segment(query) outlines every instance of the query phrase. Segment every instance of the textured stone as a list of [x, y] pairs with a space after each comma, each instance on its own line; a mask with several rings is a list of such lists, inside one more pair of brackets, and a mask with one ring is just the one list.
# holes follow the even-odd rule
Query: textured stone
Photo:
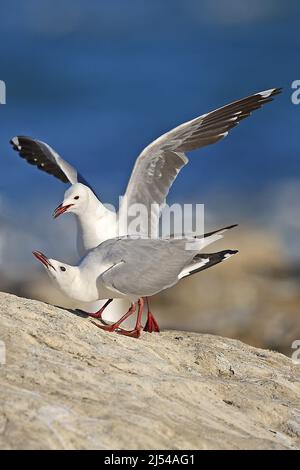
[[293, 365], [289, 358], [278, 353], [254, 348], [232, 339], [186, 332], [165, 331], [160, 334], [145, 333], [137, 340], [99, 330], [86, 318], [65, 310], [39, 302], [0, 293], [0, 339], [6, 346], [6, 364], [0, 365], [0, 448], [5, 449], [257, 449], [294, 449], [300, 447], [300, 417], [299, 413], [300, 393], [300, 366]]

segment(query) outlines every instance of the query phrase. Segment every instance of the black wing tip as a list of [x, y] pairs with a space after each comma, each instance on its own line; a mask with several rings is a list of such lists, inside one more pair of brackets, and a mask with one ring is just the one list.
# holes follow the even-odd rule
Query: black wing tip
[[199, 253], [199, 258], [210, 258], [212, 261], [214, 257], [219, 259], [219, 261], [222, 261], [238, 253], [239, 252], [238, 250], [227, 249], [214, 253]]
[[14, 137], [10, 139], [9, 143], [11, 144], [14, 149], [18, 149], [19, 143], [19, 136], [14, 136]]
[[234, 255], [238, 253], [238, 250], [234, 250], [228, 249], [227, 250], [223, 250], [219, 252], [207, 254], [201, 253], [199, 253], [197, 257], [197, 261], [202, 259], [205, 259], [209, 261], [205, 264], [197, 268], [192, 269], [194, 268], [191, 267], [191, 269], [187, 275], [188, 276], [200, 272], [217, 265], [230, 258]]
[[261, 91], [255, 94], [257, 95], [255, 96], [259, 95], [263, 101], [263, 103], [266, 103], [272, 101], [275, 96], [282, 93], [283, 89], [283, 87], [276, 87], [278, 88], [273, 88], [266, 90]]
[[[17, 135], [12, 138], [11, 138], [9, 142], [15, 150], [20, 150], [25, 141], [29, 142], [34, 143], [37, 141], [29, 136]], [[22, 142], [23, 140], [23, 144]]]
[[205, 233], [201, 235], [197, 235], [193, 238], [207, 238], [211, 236], [220, 232], [222, 232], [226, 230], [229, 230], [238, 226], [238, 224], [231, 224], [233, 225], [226, 226], [216, 230], [206, 233]]
[[47, 173], [52, 175], [64, 183], [71, 183], [68, 177], [60, 166], [57, 162], [55, 156], [53, 156], [50, 149], [48, 149], [47, 145], [41, 141], [34, 139], [30, 137], [18, 135], [9, 140], [12, 146], [13, 150], [15, 150], [21, 158], [25, 159], [30, 165], [34, 165], [40, 170]]
[[278, 88], [274, 88], [272, 95], [273, 96], [277, 95], [281, 93], [282, 93], [283, 89], [283, 87], [276, 87]]
[[238, 227], [239, 224], [233, 224], [228, 226], [227, 226], [222, 229], [219, 230], [229, 230], [233, 228]]
[[227, 249], [229, 250], [224, 250], [224, 257], [225, 259], [227, 254], [228, 255], [232, 256], [240, 252], [238, 251], [240, 250], [233, 250]]

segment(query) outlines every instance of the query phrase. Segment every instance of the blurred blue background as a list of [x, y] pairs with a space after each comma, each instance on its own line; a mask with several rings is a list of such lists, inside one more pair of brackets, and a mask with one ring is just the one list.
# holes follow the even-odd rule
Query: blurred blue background
[[22, 262], [29, 261], [31, 248], [45, 249], [57, 256], [72, 257], [75, 237], [66, 235], [65, 227], [76, 230], [70, 217], [55, 222], [51, 220], [52, 209], [61, 201], [65, 188], [62, 183], [23, 162], [10, 147], [9, 139], [15, 135], [28, 135], [46, 141], [66, 159], [76, 166], [102, 197], [103, 202], [117, 203], [119, 194], [123, 193], [136, 157], [149, 142], [174, 126], [215, 108], [258, 91], [279, 86], [284, 87], [283, 94], [244, 121], [222, 142], [191, 153], [189, 166], [184, 169], [172, 189], [169, 202], [205, 202], [207, 213], [218, 215], [217, 223], [241, 222], [243, 218], [271, 226], [278, 221], [278, 212], [288, 207], [289, 212], [278, 228], [290, 242], [289, 247], [298, 246], [299, 226], [298, 192], [300, 179], [299, 130], [300, 106], [293, 105], [290, 98], [292, 81], [300, 78], [299, 65], [300, 38], [299, 33], [300, 4], [295, 0], [175, 0], [169, 1], [105, 0], [26, 0], [3, 0], [1, 4], [0, 49], [1, 60], [0, 77], [7, 84], [7, 104], [0, 106], [1, 137], [0, 141], [1, 171], [0, 183], [2, 232], [2, 264], [9, 261], [9, 269], [20, 272]]

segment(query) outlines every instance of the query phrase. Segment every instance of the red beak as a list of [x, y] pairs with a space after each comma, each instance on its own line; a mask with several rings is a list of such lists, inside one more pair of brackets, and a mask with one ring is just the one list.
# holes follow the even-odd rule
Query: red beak
[[64, 206], [61, 204], [54, 210], [53, 214], [53, 218], [57, 218], [60, 215], [66, 212], [70, 207], [74, 205], [75, 204], [71, 204]]
[[46, 256], [41, 252], [37, 251], [33, 251], [32, 253], [43, 265], [49, 269], [50, 267], [56, 271], [56, 270], [52, 264], [50, 262]]

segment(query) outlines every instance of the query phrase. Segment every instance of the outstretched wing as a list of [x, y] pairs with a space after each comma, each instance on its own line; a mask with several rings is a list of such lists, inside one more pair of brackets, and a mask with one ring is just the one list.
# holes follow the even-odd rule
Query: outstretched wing
[[47, 144], [41, 141], [24, 136], [15, 136], [10, 142], [14, 150], [16, 150], [22, 158], [26, 159], [28, 163], [36, 166], [41, 170], [54, 176], [63, 182], [72, 184], [79, 183], [85, 184], [86, 186], [91, 187], [79, 173], [78, 173], [76, 169], [63, 159], [62, 159], [58, 153]]
[[[279, 87], [254, 94], [196, 118], [177, 127], [158, 138], [144, 149], [137, 159], [134, 167], [125, 193], [127, 207], [139, 202], [148, 208], [148, 218], [144, 222], [145, 227], [140, 232], [154, 236], [158, 232], [159, 214], [159, 208], [164, 202], [171, 186], [182, 167], [188, 163], [188, 157], [183, 153], [212, 144], [227, 136], [228, 132], [242, 120], [249, 116], [254, 111], [272, 100], [274, 96], [281, 92]], [[158, 205], [151, 213], [150, 208], [152, 203]]]

